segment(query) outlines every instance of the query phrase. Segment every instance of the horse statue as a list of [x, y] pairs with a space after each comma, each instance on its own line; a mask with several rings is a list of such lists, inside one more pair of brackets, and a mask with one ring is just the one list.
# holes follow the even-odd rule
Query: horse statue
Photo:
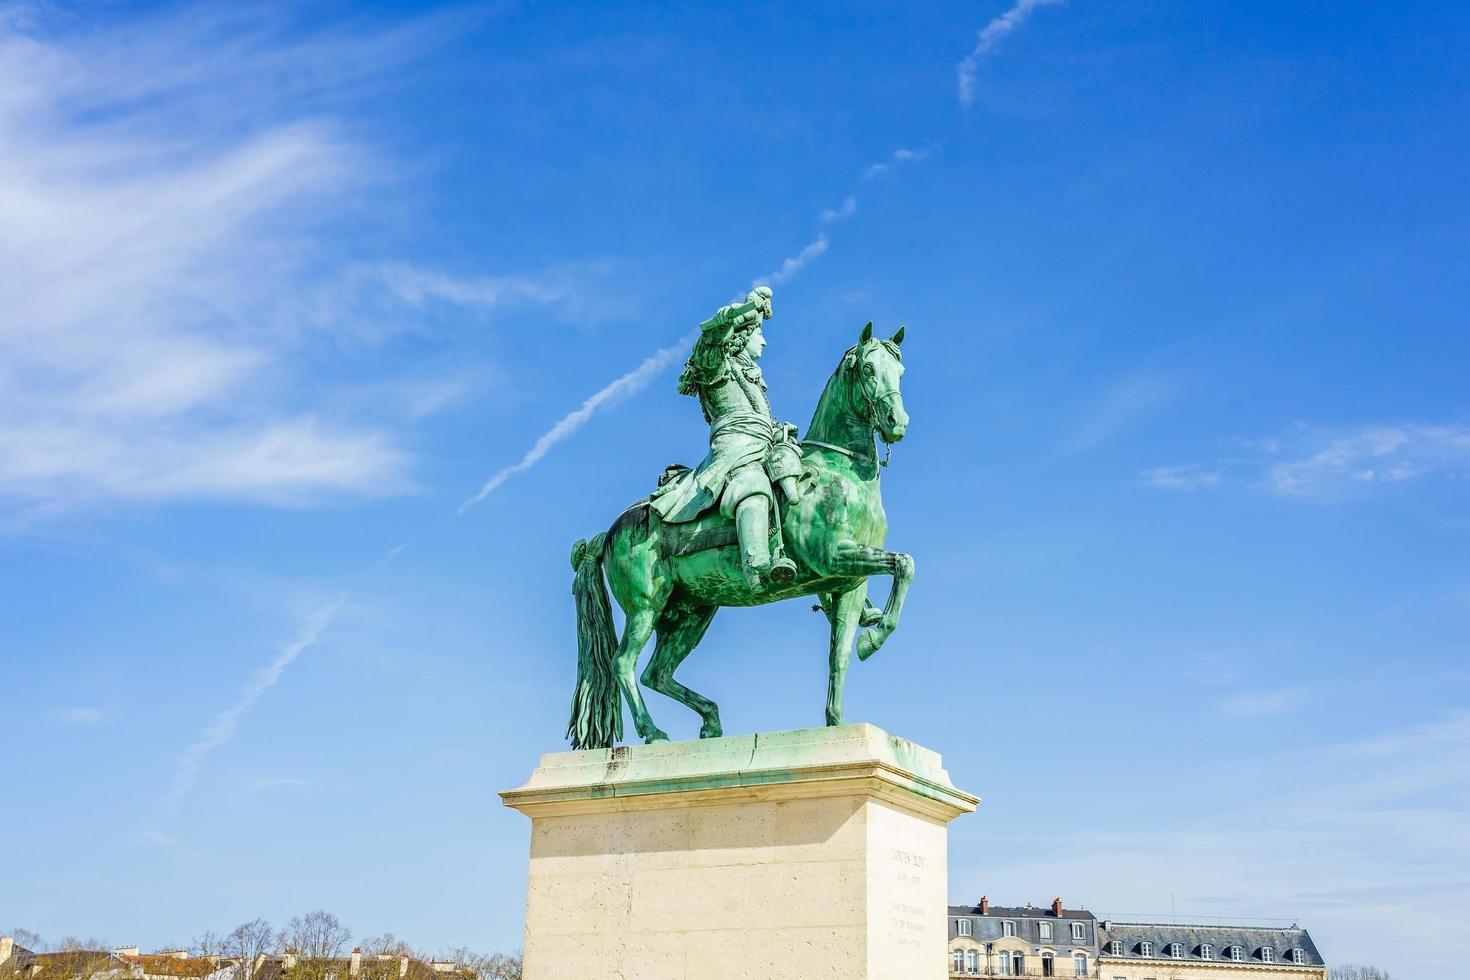
[[[636, 674], [637, 661], [651, 634], [658, 633], [654, 652], [641, 677], [642, 684], [688, 706], [702, 717], [701, 739], [723, 735], [717, 704], [675, 680], [674, 673], [699, 643], [719, 608], [757, 605], [804, 596], [816, 597], [830, 622], [829, 671], [825, 723], [843, 724], [843, 690], [855, 639], [860, 661], [876, 653], [896, 629], [916, 564], [910, 555], [884, 548], [888, 522], [880, 498], [880, 466], [874, 435], [890, 446], [903, 438], [908, 422], [901, 395], [903, 326], [889, 339], [873, 338], [873, 324], [867, 323], [857, 344], [846, 351], [824, 389], [802, 444], [802, 472], [795, 499], [787, 500], [777, 531], [797, 569], [794, 580], [756, 591], [741, 566], [733, 522], [715, 511], [690, 524], [665, 524], [644, 500], [624, 511], [607, 531], [575, 543], [572, 553], [578, 636], [578, 676], [567, 735], [575, 749], [611, 747], [623, 737], [621, 698], [630, 705], [637, 733], [646, 743], [668, 740], [649, 715]], [[868, 576], [890, 574], [893, 583], [880, 616], [866, 618]], [[621, 640], [615, 633], [607, 586], [626, 616]]]

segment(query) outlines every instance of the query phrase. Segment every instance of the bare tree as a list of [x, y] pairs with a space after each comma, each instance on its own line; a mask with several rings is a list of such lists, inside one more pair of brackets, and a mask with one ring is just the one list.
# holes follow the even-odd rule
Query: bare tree
[[378, 937], [370, 937], [362, 939], [358, 944], [364, 957], [375, 957], [381, 955], [404, 956], [412, 956], [416, 954], [405, 941], [388, 932]]
[[277, 946], [277, 935], [266, 920], [258, 919], [242, 924], [222, 939], [222, 954], [228, 958], [241, 960], [239, 976], [241, 980], [249, 980], [261, 956], [273, 952]]
[[341, 957], [351, 939], [351, 931], [333, 915], [323, 910], [317, 910], [292, 919], [280, 937], [283, 945], [290, 948], [302, 959], [323, 960]]
[[207, 930], [193, 939], [188, 947], [189, 955], [197, 957], [206, 957], [223, 955], [223, 949], [226, 938], [211, 930]]
[[1385, 971], [1370, 965], [1344, 964], [1330, 968], [1328, 975], [1329, 980], [1391, 980], [1390, 975]]
[[39, 934], [31, 930], [23, 928], [15, 928], [8, 933], [13, 939], [16, 945], [32, 952], [44, 952], [47, 945]]
[[475, 980], [522, 980], [522, 958], [519, 952], [510, 955], [498, 953], [487, 955], [477, 953], [465, 947], [460, 947], [449, 952], [444, 958], [450, 961]]

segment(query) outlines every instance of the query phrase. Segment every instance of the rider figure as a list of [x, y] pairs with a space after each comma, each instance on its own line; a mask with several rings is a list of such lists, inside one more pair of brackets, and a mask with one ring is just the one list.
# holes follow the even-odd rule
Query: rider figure
[[656, 491], [650, 503], [664, 520], [673, 523], [696, 519], [717, 501], [721, 514], [734, 518], [746, 577], [754, 591], [763, 591], [769, 583], [782, 584], [793, 581], [797, 567], [781, 553], [779, 536], [774, 555], [771, 546], [772, 514], [777, 513], [773, 485], [779, 486], [787, 504], [794, 499], [802, 462], [795, 445], [795, 427], [775, 420], [766, 393], [766, 385], [757, 362], [766, 346], [761, 323], [772, 316], [771, 289], [762, 285], [748, 293], [744, 302], [723, 307], [704, 324], [679, 381], [680, 393], [698, 397], [710, 430], [710, 451], [704, 462], [684, 479], [670, 481]]

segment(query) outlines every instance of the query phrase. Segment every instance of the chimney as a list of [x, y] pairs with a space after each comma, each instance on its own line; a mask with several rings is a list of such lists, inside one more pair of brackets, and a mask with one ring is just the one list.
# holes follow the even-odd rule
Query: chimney
[[1063, 904], [1060, 897], [1055, 897], [1052, 906], [1052, 911], [1054, 916], [1061, 917], [1063, 910]]
[[979, 904], [980, 915], [987, 915], [989, 910], [988, 895], [982, 897]]
[[113, 955], [120, 957], [131, 956], [135, 957], [140, 955], [140, 947], [136, 946], [116, 948], [112, 950]]
[[361, 960], [361, 951], [360, 947], [354, 947], [351, 952], [350, 968], [349, 975], [356, 978], [360, 974]]
[[293, 948], [287, 948], [282, 955], [282, 967], [289, 970], [295, 969], [297, 965], [297, 953]]
[[13, 953], [14, 949], [14, 938], [7, 936], [0, 936], [0, 965], [9, 960]]
[[399, 977], [402, 978], [406, 977], [408, 973], [409, 959], [407, 956], [399, 956]]

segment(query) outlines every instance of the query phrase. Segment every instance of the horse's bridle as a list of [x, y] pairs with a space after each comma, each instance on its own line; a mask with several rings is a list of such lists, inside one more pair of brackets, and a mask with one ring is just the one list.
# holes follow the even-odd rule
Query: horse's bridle
[[[901, 389], [895, 387], [879, 394], [876, 390], [876, 376], [869, 382], [869, 376], [862, 371], [862, 366], [868, 363], [862, 356], [859, 348], [854, 350], [854, 358], [850, 370], [858, 374], [858, 383], [856, 387], [862, 394], [864, 403], [861, 409], [854, 405], [849, 395], [849, 410], [869, 425], [871, 431], [882, 437], [881, 429], [875, 424], [874, 419], [877, 408], [888, 404], [892, 399], [901, 395]], [[849, 449], [818, 441], [802, 440], [802, 445], [811, 445], [832, 450], [855, 459], [859, 456]], [[881, 466], [887, 466], [891, 457], [892, 443], [884, 439], [885, 455], [879, 462]]]

